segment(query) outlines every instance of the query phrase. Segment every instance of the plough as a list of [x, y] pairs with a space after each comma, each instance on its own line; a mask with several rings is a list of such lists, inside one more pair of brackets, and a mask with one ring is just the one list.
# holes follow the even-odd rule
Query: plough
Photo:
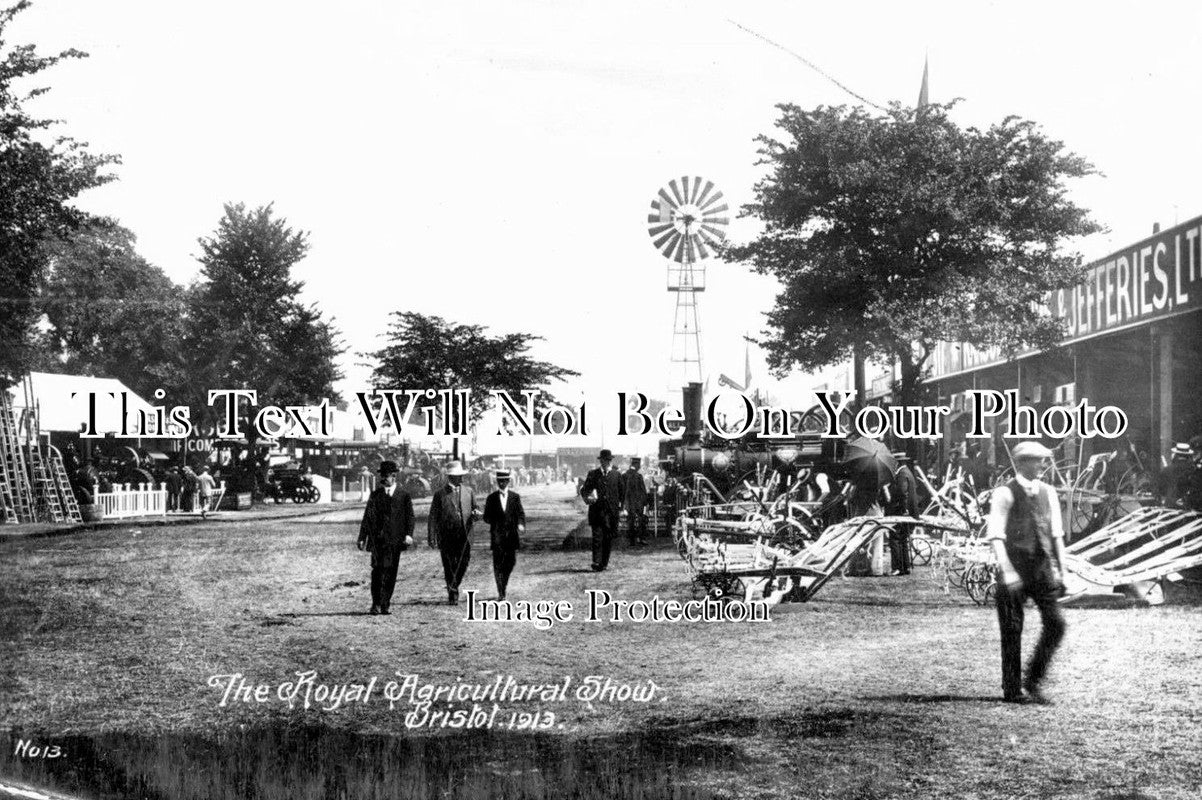
[[806, 602], [843, 568], [853, 555], [880, 533], [888, 533], [896, 523], [918, 525], [928, 529], [951, 530], [946, 520], [930, 517], [858, 517], [828, 526], [816, 540], [805, 544], [770, 542], [776, 524], [769, 518], [723, 519], [729, 512], [719, 505], [686, 509], [677, 522], [675, 537], [681, 554], [691, 572], [695, 584], [715, 597], [742, 597], [746, 602], [759, 601], [774, 605], [782, 601]]
[[1112, 594], [1118, 591], [1153, 604], [1164, 602], [1161, 581], [1178, 579], [1181, 571], [1202, 565], [1202, 513], [1158, 507], [1150, 507], [1137, 510], [1067, 547], [1064, 566], [1066, 601], [1089, 594]]

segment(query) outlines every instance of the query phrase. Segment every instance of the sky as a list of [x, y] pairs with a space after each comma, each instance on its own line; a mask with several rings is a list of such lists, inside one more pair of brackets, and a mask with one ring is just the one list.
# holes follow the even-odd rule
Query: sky
[[[80, 206], [116, 218], [138, 236], [139, 252], [180, 283], [197, 276], [197, 239], [214, 231], [225, 203], [267, 204], [310, 237], [311, 252], [295, 269], [309, 299], [335, 319], [348, 346], [344, 395], [366, 386], [369, 373], [352, 354], [378, 348], [391, 312], [405, 310], [541, 336], [534, 355], [583, 373], [560, 396], [609, 396], [624, 388], [667, 397], [674, 299], [666, 290], [665, 262], [652, 246], [645, 227], [649, 202], [670, 179], [699, 174], [715, 182], [735, 208], [750, 201], [758, 177], [756, 135], [772, 132], [779, 102], [812, 106], [859, 102], [811, 67], [735, 26], [736, 22], [776, 41], [874, 103], [916, 103], [925, 58], [929, 60], [931, 101], [963, 98], [954, 118], [981, 127], [1013, 114], [1032, 119], [1103, 173], [1071, 184], [1070, 194], [1108, 230], [1074, 244], [1088, 262], [1146, 236], [1156, 221], [1167, 226], [1202, 214], [1202, 159], [1196, 158], [1202, 10], [1198, 3], [1006, 3], [452, 2], [151, 2], [144, 0], [40, 0], [7, 31], [9, 43], [33, 42], [46, 52], [75, 46], [91, 56], [42, 74], [51, 90], [34, 109], [65, 121], [60, 130], [123, 159], [116, 182], [83, 195]], [[757, 333], [776, 293], [774, 281], [738, 265], [707, 261], [707, 291], [699, 300], [704, 371], [743, 377], [744, 332]], [[808, 384], [796, 376], [769, 384], [786, 402]], [[738, 242], [756, 235], [754, 219], [736, 218], [727, 231]], [[765, 382], [762, 358], [752, 352], [753, 371]]]

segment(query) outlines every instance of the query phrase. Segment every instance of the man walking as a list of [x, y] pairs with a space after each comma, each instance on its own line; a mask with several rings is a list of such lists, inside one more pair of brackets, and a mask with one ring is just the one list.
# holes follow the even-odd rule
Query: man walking
[[[1059, 499], [1054, 489], [1037, 478], [1044, 460], [1052, 456], [1051, 450], [1035, 442], [1022, 442], [1014, 448], [1012, 456], [1016, 472], [1015, 478], [992, 492], [987, 534], [997, 559], [999, 572], [996, 600], [1001, 639], [1003, 696], [1006, 702], [1048, 704], [1040, 688], [1049, 662], [1064, 636], [1066, 625], [1057, 601], [1063, 593], [1062, 569], [1064, 546]], [[1021, 665], [1021, 641], [1024, 619], [1024, 604], [1027, 596], [1033, 599], [1040, 613], [1043, 631], [1028, 666], [1025, 682], [1026, 697], [1020, 689]]]
[[520, 536], [525, 530], [525, 516], [520, 494], [509, 490], [510, 474], [509, 470], [497, 470], [495, 477], [498, 489], [486, 497], [483, 516], [483, 521], [490, 526], [490, 541], [493, 559], [493, 569], [499, 600], [505, 600], [508, 582], [516, 562], [516, 552], [520, 546]]
[[627, 514], [628, 536], [629, 545], [642, 546], [646, 544], [647, 530], [647, 520], [645, 512], [648, 494], [643, 476], [640, 471], [641, 459], [633, 456], [628, 470], [623, 474], [623, 503]]
[[197, 488], [201, 513], [203, 518], [207, 517], [208, 512], [216, 482], [210, 473], [209, 466], [202, 466], [200, 474], [196, 477]]
[[461, 461], [453, 461], [448, 464], [445, 472], [447, 484], [432, 496], [428, 526], [428, 544], [439, 549], [443, 566], [449, 605], [457, 605], [460, 584], [465, 574], [470, 561], [471, 549], [470, 535], [472, 526], [479, 513], [472, 489], [461, 482], [466, 472]]
[[371, 615], [389, 614], [399, 563], [399, 553], [412, 546], [415, 517], [410, 495], [397, 484], [398, 466], [394, 461], [384, 460], [379, 467], [380, 485], [369, 496], [359, 533], [358, 546], [360, 550], [369, 550], [371, 554]]
[[621, 475], [612, 468], [613, 455], [609, 449], [601, 449], [598, 458], [599, 466], [588, 473], [581, 487], [579, 494], [589, 506], [588, 521], [592, 531], [592, 571], [604, 571], [608, 565], [613, 538], [616, 533], [623, 500], [623, 489]]

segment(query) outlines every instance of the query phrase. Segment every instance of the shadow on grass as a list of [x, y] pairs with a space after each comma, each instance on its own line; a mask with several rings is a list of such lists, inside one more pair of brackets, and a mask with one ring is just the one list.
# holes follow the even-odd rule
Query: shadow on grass
[[194, 735], [99, 734], [28, 738], [60, 748], [58, 759], [13, 757], [22, 737], [13, 732], [0, 756], [0, 775], [45, 790], [98, 798], [195, 799], [248, 796], [265, 800], [311, 797], [368, 798], [627, 798], [662, 797], [699, 800], [717, 796], [703, 784], [710, 774], [740, 771], [742, 758], [732, 743], [687, 742], [662, 731], [642, 730], [585, 739], [543, 734], [474, 729], [441, 735], [367, 736], [322, 728], [280, 726]]
[[[252, 797], [264, 800], [316, 797], [361, 798], [676, 798], [774, 797], [803, 785], [815, 796], [875, 798], [893, 796], [911, 775], [920, 774], [940, 750], [929, 730], [912, 714], [838, 707], [800, 709], [777, 715], [737, 714], [696, 718], [659, 717], [632, 729], [594, 736], [503, 729], [501, 719], [491, 728], [405, 731], [398, 711], [396, 735], [360, 734], [342, 729], [288, 723], [234, 728], [203, 734], [169, 734], [157, 737], [130, 731], [88, 735], [38, 736], [13, 730], [0, 745], [0, 775], [48, 790], [101, 798], [193, 798]], [[63, 756], [57, 759], [16, 758], [22, 738], [58, 748]]]
[[887, 702], [925, 704], [952, 703], [984, 703], [993, 704], [1002, 702], [1002, 698], [993, 696], [971, 696], [944, 694], [898, 694], [892, 695], [865, 697], [864, 700], [870, 702]]

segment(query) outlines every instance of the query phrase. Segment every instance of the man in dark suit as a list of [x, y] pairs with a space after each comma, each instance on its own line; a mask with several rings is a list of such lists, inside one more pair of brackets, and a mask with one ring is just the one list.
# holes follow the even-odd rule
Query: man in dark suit
[[410, 495], [397, 485], [398, 466], [395, 462], [385, 460], [381, 464], [379, 469], [381, 484], [369, 495], [357, 542], [360, 550], [369, 550], [371, 554], [371, 587], [372, 605], [369, 613], [388, 615], [399, 564], [399, 553], [412, 546], [415, 517]]
[[580, 495], [589, 506], [588, 521], [592, 531], [592, 569], [599, 572], [607, 569], [613, 538], [616, 533], [623, 500], [623, 486], [621, 474], [612, 468], [613, 457], [611, 450], [603, 449], [598, 455], [599, 466], [588, 473], [580, 490]]
[[630, 460], [630, 467], [623, 475], [623, 502], [627, 515], [628, 541], [631, 546], [644, 546], [647, 542], [647, 520], [645, 511], [647, 503], [648, 494], [642, 473], [640, 472], [641, 458], [635, 457]]
[[497, 470], [496, 475], [497, 489], [486, 498], [482, 520], [490, 526], [490, 539], [493, 558], [494, 576], [500, 601], [505, 599], [508, 582], [516, 562], [516, 552], [520, 547], [520, 536], [525, 530], [525, 518], [523, 505], [519, 494], [509, 490], [510, 474], [508, 470]]
[[[917, 498], [917, 480], [910, 466], [912, 460], [903, 450], [892, 454], [899, 466], [889, 487], [888, 515], [918, 517]], [[912, 566], [910, 543], [914, 525], [910, 523], [899, 523], [890, 527], [889, 544], [891, 556], [891, 575], [905, 575], [910, 574]]]
[[428, 526], [428, 544], [439, 549], [443, 566], [449, 604], [454, 605], [458, 603], [459, 586], [465, 574], [470, 561], [471, 549], [470, 535], [472, 526], [479, 514], [472, 489], [461, 481], [467, 473], [460, 461], [452, 461], [447, 465], [446, 472], [447, 484], [432, 496]]

